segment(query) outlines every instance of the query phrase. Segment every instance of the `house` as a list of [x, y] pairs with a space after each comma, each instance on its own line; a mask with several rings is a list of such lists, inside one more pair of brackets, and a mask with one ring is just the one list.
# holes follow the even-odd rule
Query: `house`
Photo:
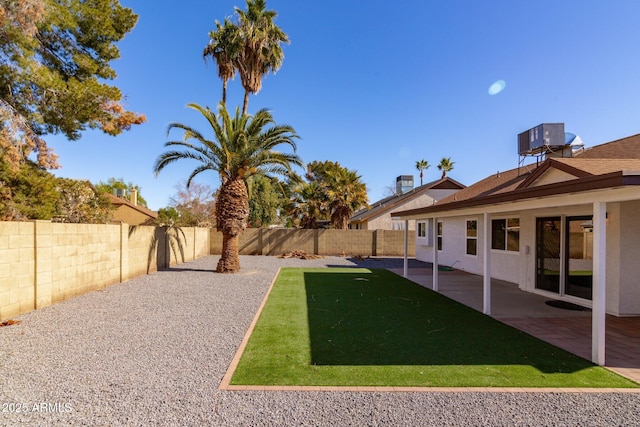
[[157, 212], [152, 211], [145, 207], [138, 205], [137, 200], [137, 192], [134, 188], [131, 192], [130, 200], [127, 200], [124, 196], [124, 192], [118, 195], [107, 193], [106, 196], [115, 208], [113, 215], [113, 219], [117, 222], [121, 222], [131, 225], [147, 225], [152, 224], [154, 220], [156, 220], [158, 216]]
[[491, 314], [491, 277], [516, 284], [522, 290], [593, 308], [592, 361], [604, 365], [604, 331], [605, 313], [617, 316], [640, 316], [640, 183], [640, 134], [576, 152], [569, 157], [548, 157], [541, 163], [494, 174], [430, 206], [393, 212], [392, 216], [399, 220], [416, 221], [416, 258], [433, 263], [433, 288], [437, 290], [438, 265], [445, 265], [483, 276], [484, 313]]
[[[432, 205], [437, 201], [451, 195], [465, 187], [464, 185], [448, 177], [447, 177], [413, 188], [413, 176], [402, 175], [397, 178], [397, 194], [378, 201], [372, 204], [367, 208], [357, 212], [349, 219], [349, 228], [356, 229], [374, 230], [378, 229], [387, 230], [402, 230], [404, 226], [404, 221], [394, 219], [388, 214], [394, 210], [409, 209]], [[415, 228], [412, 221], [409, 225], [411, 231]]]

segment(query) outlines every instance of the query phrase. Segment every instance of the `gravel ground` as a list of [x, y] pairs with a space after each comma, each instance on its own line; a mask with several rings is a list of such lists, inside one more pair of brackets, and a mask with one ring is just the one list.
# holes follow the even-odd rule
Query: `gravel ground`
[[[0, 425], [131, 425], [300, 426], [453, 425], [548, 425], [569, 426], [640, 425], [640, 394], [596, 393], [507, 393], [467, 392], [463, 393], [253, 392], [219, 391], [218, 386], [279, 266], [302, 266], [355, 265], [347, 259], [330, 257], [316, 260], [300, 260], [242, 256], [242, 273], [234, 275], [213, 274], [217, 258], [209, 257], [81, 296], [19, 317], [23, 323], [0, 328]], [[363, 261], [359, 265], [381, 267], [401, 267], [402, 259]]]

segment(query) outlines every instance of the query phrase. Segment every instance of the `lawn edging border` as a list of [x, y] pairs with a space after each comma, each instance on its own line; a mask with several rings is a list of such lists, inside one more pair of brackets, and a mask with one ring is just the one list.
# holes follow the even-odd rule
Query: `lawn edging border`
[[244, 336], [242, 341], [235, 354], [218, 388], [221, 390], [232, 390], [234, 386], [230, 386], [230, 381], [237, 367], [241, 357], [244, 351], [256, 325], [263, 309], [268, 299], [276, 280], [279, 276], [282, 267], [279, 267], [276, 272], [264, 297], [255, 315]]
[[591, 393], [623, 393], [640, 394], [640, 388], [582, 388], [524, 387], [435, 387], [385, 386], [275, 386], [253, 385], [231, 385], [230, 382], [266, 303], [283, 267], [279, 267], [276, 272], [263, 299], [238, 348], [228, 368], [217, 389], [227, 391], [262, 391], [285, 392], [421, 392], [444, 393]]

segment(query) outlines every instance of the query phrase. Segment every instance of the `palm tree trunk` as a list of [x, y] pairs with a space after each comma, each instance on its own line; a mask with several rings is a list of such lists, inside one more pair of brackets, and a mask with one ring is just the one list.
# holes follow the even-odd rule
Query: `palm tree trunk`
[[216, 271], [219, 273], [234, 273], [240, 271], [239, 252], [239, 234], [232, 234], [228, 232], [223, 232], [223, 241], [221, 257], [217, 265]]
[[227, 79], [224, 79], [223, 81], [222, 98], [222, 102], [225, 106], [226, 107], [227, 89]]
[[331, 218], [332, 225], [335, 229], [339, 229], [344, 230], [348, 229], [349, 212], [347, 208], [343, 206], [339, 206], [332, 215]]
[[241, 178], [235, 178], [225, 181], [221, 186], [217, 196], [216, 205], [216, 228], [223, 233], [223, 244], [222, 253], [216, 271], [220, 273], [233, 273], [240, 271], [239, 254], [239, 236], [246, 227], [246, 223], [249, 213], [248, 195], [246, 186], [244, 182]]
[[246, 115], [248, 110], [249, 92], [250, 91], [245, 90], [243, 106], [243, 115]]

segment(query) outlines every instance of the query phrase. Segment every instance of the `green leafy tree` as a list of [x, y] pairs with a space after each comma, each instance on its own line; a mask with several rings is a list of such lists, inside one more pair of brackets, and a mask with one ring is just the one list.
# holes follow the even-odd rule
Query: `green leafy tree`
[[11, 168], [6, 162], [0, 162], [0, 219], [18, 221], [32, 219], [49, 220], [57, 214], [59, 194], [56, 190], [56, 180], [54, 176], [31, 161], [27, 160], [19, 165], [17, 169]]
[[442, 177], [440, 178], [445, 178], [447, 173], [453, 170], [455, 162], [452, 162], [450, 157], [446, 158], [443, 158], [437, 166], [440, 171], [442, 171]]
[[156, 220], [156, 224], [160, 226], [165, 226], [170, 227], [179, 226], [180, 218], [180, 214], [176, 208], [172, 206], [170, 206], [163, 208], [158, 209], [158, 216]]
[[96, 128], [114, 136], [145, 120], [144, 116], [126, 110], [122, 103], [123, 98], [119, 89], [106, 83], [117, 76], [109, 64], [120, 56], [116, 45], [135, 25], [137, 17], [132, 10], [121, 6], [117, 0], [14, 0], [0, 2], [0, 155], [14, 168], [32, 153], [36, 153], [38, 165], [47, 168], [58, 168], [57, 159], [42, 137], [47, 134], [61, 133], [71, 140], [79, 140], [82, 130]]
[[272, 178], [261, 175], [254, 175], [247, 180], [249, 197], [249, 205], [250, 211], [248, 221], [251, 227], [266, 227], [275, 223], [278, 219], [278, 213], [285, 203], [283, 184], [276, 178]]
[[423, 183], [423, 171], [429, 168], [430, 164], [425, 160], [418, 160], [420, 161], [416, 161], [416, 169], [419, 171], [420, 175], [420, 184], [422, 187]]
[[127, 200], [131, 200], [131, 196], [132, 190], [136, 190], [137, 194], [137, 204], [144, 207], [148, 207], [147, 201], [142, 197], [141, 192], [141, 187], [131, 182], [125, 182], [124, 178], [118, 178], [110, 177], [106, 182], [102, 181], [98, 182], [95, 186], [96, 191], [101, 195], [105, 193], [114, 194], [116, 189], [125, 190], [125, 195]]
[[98, 194], [93, 186], [87, 181], [59, 178], [56, 185], [56, 190], [59, 194], [56, 219], [62, 222], [75, 223], [106, 223], [111, 220], [114, 208], [104, 194]]
[[198, 165], [187, 178], [187, 186], [199, 174], [206, 171], [218, 172], [221, 182], [216, 199], [216, 228], [223, 233], [223, 243], [222, 254], [217, 266], [217, 272], [236, 272], [240, 270], [239, 255], [239, 235], [246, 227], [249, 214], [249, 200], [246, 181], [252, 175], [286, 175], [290, 173], [292, 165], [302, 165], [301, 159], [295, 154], [289, 154], [277, 151], [276, 147], [282, 144], [291, 146], [295, 152], [297, 135], [292, 127], [287, 125], [277, 125], [272, 116], [266, 109], [261, 109], [253, 116], [241, 114], [237, 108], [234, 117], [229, 114], [224, 104], [220, 103], [217, 115], [207, 107], [189, 103], [189, 107], [197, 111], [207, 120], [213, 132], [213, 139], [209, 139], [194, 128], [180, 123], [172, 123], [169, 127], [169, 132], [174, 129], [183, 130], [183, 139], [167, 141], [164, 146], [172, 148], [158, 157], [153, 168], [156, 175], [168, 165], [178, 160], [194, 160]]
[[105, 198], [100, 196], [92, 185], [87, 181], [58, 178], [33, 162], [28, 160], [19, 165], [18, 169], [10, 168], [7, 163], [0, 162], [0, 220], [54, 220], [62, 222], [83, 223], [104, 223], [111, 220], [112, 206]]

